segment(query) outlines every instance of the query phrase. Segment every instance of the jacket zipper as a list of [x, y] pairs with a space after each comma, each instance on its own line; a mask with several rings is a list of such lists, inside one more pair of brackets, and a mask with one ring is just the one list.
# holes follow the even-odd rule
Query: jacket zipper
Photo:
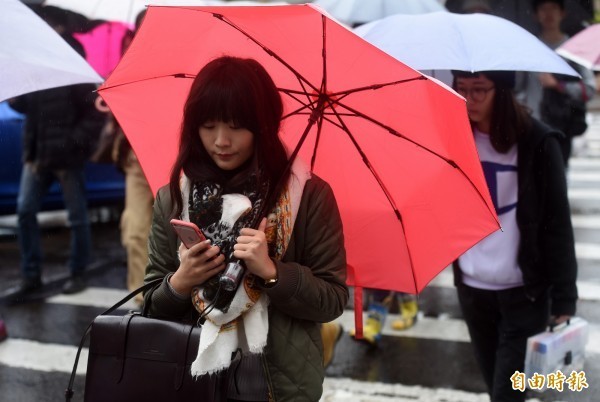
[[263, 353], [261, 357], [261, 360], [263, 367], [264, 372], [266, 377], [268, 390], [268, 401], [271, 402], [276, 402], [276, 401], [274, 397], [272, 382], [268, 368], [268, 367], [264, 353]]

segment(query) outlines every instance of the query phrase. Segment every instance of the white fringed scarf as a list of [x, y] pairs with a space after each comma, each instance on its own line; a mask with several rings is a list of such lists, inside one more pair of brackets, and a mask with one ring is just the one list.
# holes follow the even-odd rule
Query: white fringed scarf
[[[268, 297], [256, 286], [252, 286], [255, 277], [247, 272], [240, 284], [227, 312], [214, 309], [209, 313], [203, 327], [197, 356], [191, 367], [191, 375], [196, 376], [215, 373], [229, 367], [233, 353], [239, 349], [245, 354], [258, 354], [262, 352], [266, 344], [269, 326], [268, 321]], [[266, 233], [271, 257], [279, 261], [284, 255], [290, 240], [305, 184], [310, 177], [310, 171], [299, 158], [295, 159], [288, 182], [279, 199], [275, 208], [268, 216]], [[188, 177], [182, 176], [181, 189], [184, 202], [181, 220], [189, 221], [188, 202], [191, 184]], [[210, 300], [203, 300], [203, 287], [197, 287], [192, 294], [192, 302], [198, 311], [204, 311]], [[236, 208], [236, 199], [246, 203], [247, 198], [243, 195], [225, 198], [231, 194], [223, 196], [224, 202], [233, 203], [232, 208]]]

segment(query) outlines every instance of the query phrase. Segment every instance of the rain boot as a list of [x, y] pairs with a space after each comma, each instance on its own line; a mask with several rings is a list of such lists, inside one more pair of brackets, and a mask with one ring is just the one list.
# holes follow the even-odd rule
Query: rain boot
[[401, 315], [399, 319], [394, 320], [391, 324], [392, 328], [396, 330], [405, 330], [412, 327], [417, 322], [418, 305], [416, 299], [411, 298], [407, 300], [402, 300], [400, 304], [400, 311]]
[[[373, 345], [377, 345], [382, 335], [382, 329], [388, 313], [388, 307], [380, 303], [373, 303], [368, 306], [367, 317], [363, 330], [363, 340]], [[354, 329], [349, 333], [353, 338], [355, 335], [355, 331]]]
[[334, 322], [330, 322], [321, 324], [321, 334], [323, 346], [323, 366], [326, 367], [330, 364], [333, 358], [334, 354], [335, 347], [337, 343], [341, 337], [343, 330], [341, 324]]

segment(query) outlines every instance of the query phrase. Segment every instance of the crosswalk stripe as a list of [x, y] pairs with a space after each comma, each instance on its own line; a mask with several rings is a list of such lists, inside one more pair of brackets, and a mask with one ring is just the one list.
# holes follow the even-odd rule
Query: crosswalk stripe
[[[471, 342], [466, 325], [463, 319], [419, 317], [417, 324], [408, 329], [400, 331], [391, 328], [391, 323], [401, 316], [393, 314], [388, 314], [386, 321], [382, 330], [382, 334], [388, 336], [438, 340], [442, 341], [461, 342]], [[588, 342], [586, 346], [586, 354], [600, 355], [600, 325], [590, 323]], [[347, 332], [355, 327], [354, 312], [346, 310], [336, 321], [340, 323]], [[366, 320], [366, 312], [362, 321]]]
[[[9, 338], [0, 343], [0, 364], [12, 367], [48, 372], [57, 372], [70, 373], [76, 355], [77, 347], [73, 346], [39, 342], [25, 339]], [[397, 337], [404, 337], [455, 342], [469, 342], [469, 335], [465, 324], [463, 320], [449, 318], [445, 319], [437, 319], [426, 317], [420, 317], [417, 324], [413, 327], [403, 331], [393, 330], [390, 325], [393, 320], [400, 316], [389, 314], [382, 331], [383, 335]], [[588, 343], [586, 347], [587, 358], [596, 358], [600, 353], [600, 325], [590, 323], [590, 330]], [[354, 313], [346, 310], [336, 321], [342, 324], [346, 332], [354, 327]], [[85, 374], [89, 349], [83, 348], [78, 367], [78, 374]]]
[[[0, 363], [11, 367], [28, 369], [46, 372], [56, 372], [71, 373], [77, 350], [74, 346], [49, 343], [43, 343], [35, 341], [23, 339], [15, 339], [9, 337], [0, 343]], [[88, 356], [88, 348], [83, 348], [81, 354], [77, 372], [79, 374], [85, 374]]]
[[324, 389], [323, 395], [321, 399], [322, 402], [345, 402], [349, 401], [358, 402], [472, 402], [484, 402], [489, 401], [489, 396], [484, 393], [473, 393], [448, 389], [433, 389], [421, 386], [411, 386], [400, 384], [388, 384], [377, 382], [369, 382], [354, 380], [346, 378], [326, 378], [323, 385]]
[[593, 183], [600, 182], [600, 173], [595, 171], [570, 171], [568, 175], [569, 184], [573, 183], [582, 182], [591, 182]]
[[577, 259], [593, 260], [600, 261], [600, 244], [593, 243], [575, 242], [575, 248]]
[[[600, 282], [582, 281], [577, 281], [579, 299], [583, 301], [600, 301]], [[454, 278], [451, 269], [445, 269], [430, 282], [428, 286], [446, 288], [454, 288]]]
[[[324, 391], [321, 402], [338, 402], [350, 400], [358, 402], [385, 402], [389, 401], [402, 402], [417, 402], [421, 401], [434, 402], [483, 402], [487, 400], [487, 394], [445, 389], [436, 389], [419, 386], [410, 386], [399, 384], [386, 384], [375, 382], [367, 382], [344, 378], [334, 378], [326, 377], [324, 384]], [[47, 372], [59, 372], [69, 374], [75, 357], [76, 347], [43, 343], [21, 339], [9, 339], [0, 344], [0, 363], [10, 367]], [[88, 354], [88, 350], [83, 348], [78, 368], [77, 374], [85, 376]], [[531, 402], [537, 402], [537, 400], [527, 400]]]
[[594, 214], [584, 215], [574, 214], [571, 218], [574, 229], [595, 229], [600, 230], [600, 214]]
[[[326, 377], [323, 385], [324, 391], [320, 402], [345, 402], [349, 401], [358, 402], [489, 402], [489, 395], [486, 393], [476, 393], [444, 388], [431, 388], [420, 386], [412, 386], [395, 383], [389, 384], [378, 382], [371, 382], [355, 380], [347, 378], [332, 378]], [[538, 398], [527, 399], [527, 402], [540, 402]]]
[[571, 170], [575, 170], [585, 168], [590, 169], [588, 168], [599, 169], [600, 171], [600, 160], [595, 158], [571, 158], [569, 161], [570, 168]]
[[593, 188], [570, 188], [568, 191], [568, 195], [570, 200], [579, 200], [579, 199], [596, 201], [600, 200], [600, 190]]
[[[83, 306], [98, 307], [107, 309], [128, 295], [128, 291], [116, 289], [94, 287], [90, 287], [79, 293], [71, 295], [60, 294], [46, 299], [47, 303], [76, 305]], [[131, 300], [130, 300], [121, 307], [123, 309], [134, 310], [138, 309], [137, 305]]]

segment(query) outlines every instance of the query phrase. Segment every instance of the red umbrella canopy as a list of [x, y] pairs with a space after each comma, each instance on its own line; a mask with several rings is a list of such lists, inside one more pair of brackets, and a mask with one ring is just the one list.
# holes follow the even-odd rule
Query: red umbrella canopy
[[350, 274], [349, 285], [417, 293], [455, 258], [499, 227], [474, 144], [466, 110], [465, 100], [444, 86], [387, 55], [309, 5], [279, 6], [173, 7], [150, 7], [142, 26], [125, 56], [99, 92], [111, 108], [135, 150], [153, 191], [166, 184], [177, 152], [183, 106], [194, 76], [208, 61], [223, 55], [254, 58], [267, 69], [281, 92], [285, 108], [281, 136], [291, 153], [305, 137], [298, 155], [332, 186], [342, 215]]

